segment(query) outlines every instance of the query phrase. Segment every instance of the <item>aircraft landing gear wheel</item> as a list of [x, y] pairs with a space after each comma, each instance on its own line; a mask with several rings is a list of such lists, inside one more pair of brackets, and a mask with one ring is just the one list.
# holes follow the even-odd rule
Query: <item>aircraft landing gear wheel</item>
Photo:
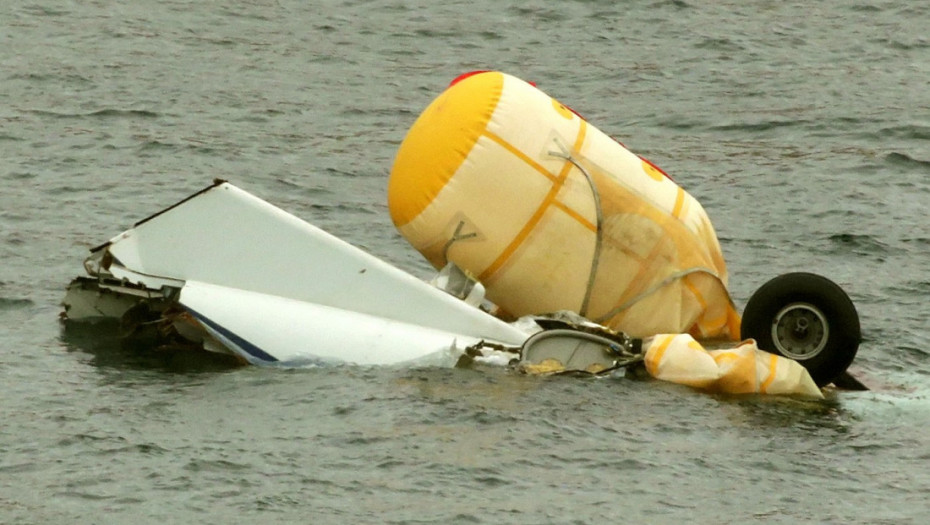
[[782, 274], [772, 279], [759, 288], [748, 301], [742, 317], [741, 337], [756, 339], [759, 348], [796, 360], [806, 368], [817, 385], [822, 387], [832, 382], [844, 373], [855, 357], [861, 339], [859, 319], [856, 309], [849, 297], [838, 285], [823, 276], [804, 272]]

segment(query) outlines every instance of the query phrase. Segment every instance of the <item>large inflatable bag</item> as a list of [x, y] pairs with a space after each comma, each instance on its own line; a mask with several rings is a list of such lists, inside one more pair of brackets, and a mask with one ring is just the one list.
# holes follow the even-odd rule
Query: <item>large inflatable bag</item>
[[700, 204], [656, 167], [638, 156], [529, 83], [500, 72], [482, 72], [453, 83], [419, 116], [400, 146], [389, 180], [388, 203], [393, 221], [402, 235], [438, 269], [452, 261], [484, 284], [489, 299], [512, 316], [571, 310], [616, 330], [640, 337], [660, 333], [689, 333], [698, 338], [739, 338], [739, 318], [728, 295], [726, 266], [713, 227]]

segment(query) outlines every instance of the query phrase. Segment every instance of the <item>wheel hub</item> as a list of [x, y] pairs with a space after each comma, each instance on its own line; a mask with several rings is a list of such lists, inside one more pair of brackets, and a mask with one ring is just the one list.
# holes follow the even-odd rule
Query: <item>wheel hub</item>
[[772, 339], [778, 351], [785, 356], [800, 361], [810, 359], [819, 354], [825, 347], [829, 337], [829, 326], [826, 320], [826, 316], [814, 305], [807, 303], [793, 303], [784, 307], [775, 317], [772, 324]]

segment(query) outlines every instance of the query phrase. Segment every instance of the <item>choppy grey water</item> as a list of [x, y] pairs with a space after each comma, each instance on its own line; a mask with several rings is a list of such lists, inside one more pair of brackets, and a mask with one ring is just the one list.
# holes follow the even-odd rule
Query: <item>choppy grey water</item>
[[[705, 523], [923, 523], [930, 513], [929, 336], [930, 186], [930, 7], [906, 1], [742, 2], [655, 1], [475, 2], [238, 0], [224, 2], [35, 0], [4, 3], [0, 14], [0, 523], [445, 523], [694, 522]], [[873, 391], [838, 394], [821, 403], [777, 398], [714, 396], [651, 381], [526, 378], [498, 370], [344, 368], [295, 370], [223, 367], [170, 360], [127, 350], [106, 330], [64, 331], [57, 320], [65, 284], [81, 272], [86, 250], [217, 178], [224, 178], [421, 277], [429, 267], [393, 230], [386, 208], [386, 179], [396, 148], [415, 118], [455, 75], [472, 69], [500, 69], [534, 82], [670, 173], [705, 205], [718, 231], [729, 265], [733, 295], [740, 307], [763, 281], [789, 270], [807, 270], [827, 275], [847, 289], [859, 309], [865, 339], [853, 370]]]

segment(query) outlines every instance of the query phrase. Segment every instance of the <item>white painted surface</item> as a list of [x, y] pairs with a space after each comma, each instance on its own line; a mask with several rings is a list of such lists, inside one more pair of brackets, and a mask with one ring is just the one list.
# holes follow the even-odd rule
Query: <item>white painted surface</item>
[[384, 365], [422, 363], [453, 365], [464, 347], [479, 342], [476, 338], [351, 311], [280, 297], [189, 280], [181, 292], [180, 303], [208, 328], [209, 332], [234, 352], [254, 364], [266, 364], [272, 362], [267, 356], [284, 363], [302, 362], [341, 363], [364, 365]]
[[[319, 351], [319, 357], [332, 357], [367, 339], [367, 349], [339, 359], [359, 363], [388, 363], [423, 354], [441, 341], [447, 347], [449, 333], [461, 339], [485, 339], [519, 346], [528, 334], [437, 289], [407, 273], [230, 184], [223, 183], [205, 191], [113, 238], [107, 248], [117, 261], [110, 267], [115, 276], [154, 287], [185, 282], [183, 297], [193, 309], [202, 308], [205, 315], [221, 315], [232, 332], [243, 332], [275, 349], [282, 361]], [[402, 349], [413, 345], [415, 350]]]

